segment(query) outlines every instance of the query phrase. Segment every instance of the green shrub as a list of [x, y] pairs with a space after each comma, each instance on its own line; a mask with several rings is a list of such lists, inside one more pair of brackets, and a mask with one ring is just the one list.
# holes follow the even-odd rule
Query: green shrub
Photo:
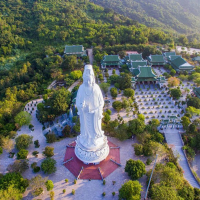
[[40, 146], [39, 141], [37, 140], [34, 141], [35, 148], [39, 148]]
[[54, 133], [50, 133], [45, 135], [47, 143], [52, 143], [56, 142], [57, 139], [55, 134]]
[[31, 165], [31, 168], [35, 168], [37, 166], [37, 162], [33, 162]]
[[40, 171], [40, 167], [38, 166], [37, 166], [33, 168], [33, 172], [36, 173]]
[[56, 161], [54, 159], [50, 158], [46, 158], [42, 163], [41, 165], [41, 169], [45, 172], [44, 173], [50, 174], [56, 172], [56, 168], [55, 164], [56, 166]]
[[149, 157], [146, 162], [147, 165], [150, 165], [152, 161]]
[[33, 196], [40, 196], [38, 195], [42, 194], [43, 190], [43, 188], [39, 188], [35, 189], [35, 191], [33, 192]]
[[29, 126], [29, 129], [32, 129], [34, 127], [31, 123]]
[[39, 152], [37, 151], [33, 151], [32, 154], [33, 155], [35, 156], [39, 154]]
[[72, 189], [72, 195], [75, 195], [75, 191], [76, 190]]
[[77, 182], [76, 178], [75, 180], [74, 178], [74, 184], [78, 183]]
[[112, 111], [109, 109], [107, 109], [106, 112], [107, 113], [110, 115], [112, 114]]
[[44, 152], [43, 150], [43, 154], [47, 157], [52, 157], [54, 154], [54, 147], [46, 146]]
[[103, 191], [102, 196], [105, 196], [107, 194], [104, 192]]
[[134, 147], [135, 155], [140, 156], [138, 155], [143, 155], [143, 145], [141, 144], [135, 144]]
[[3, 149], [4, 148], [0, 147], [0, 156], [3, 152]]
[[54, 185], [52, 180], [47, 180], [45, 184], [47, 189], [47, 191], [49, 191], [53, 189]]
[[115, 196], [115, 192], [112, 192], [112, 195]]
[[67, 184], [69, 180], [67, 179], [65, 179], [65, 181]]
[[55, 195], [54, 191], [51, 191], [50, 194], [50, 199], [53, 200]]
[[134, 161], [136, 160], [130, 159], [127, 162], [126, 160], [125, 172], [127, 172], [129, 176], [130, 176], [132, 180], [134, 180], [138, 179], [143, 176], [146, 172], [145, 168], [145, 164], [140, 160]]
[[17, 154], [17, 159], [26, 159], [27, 157], [29, 152], [27, 151], [29, 150], [21, 149], [20, 150]]
[[63, 193], [67, 192], [66, 191], [66, 189], [63, 189]]
[[30, 136], [26, 134], [23, 134], [19, 136], [15, 139], [16, 143], [16, 146], [18, 150], [23, 149], [27, 149], [28, 148], [31, 143], [32, 145], [32, 140], [33, 136]]
[[104, 186], [106, 184], [106, 180], [104, 178], [103, 183]]

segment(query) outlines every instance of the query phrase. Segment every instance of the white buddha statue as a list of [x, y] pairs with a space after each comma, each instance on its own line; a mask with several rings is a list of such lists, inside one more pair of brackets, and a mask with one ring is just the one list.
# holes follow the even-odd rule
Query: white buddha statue
[[76, 156], [85, 163], [98, 163], [107, 157], [109, 152], [109, 148], [107, 142], [107, 138], [104, 133], [101, 129], [101, 123], [103, 115], [102, 116], [103, 111], [104, 101], [101, 91], [99, 87], [95, 82], [95, 78], [93, 70], [92, 65], [86, 65], [84, 70], [83, 77], [83, 84], [79, 88], [76, 99], [76, 105], [78, 109], [78, 114], [80, 117], [80, 124], [81, 134], [77, 137], [75, 151]]

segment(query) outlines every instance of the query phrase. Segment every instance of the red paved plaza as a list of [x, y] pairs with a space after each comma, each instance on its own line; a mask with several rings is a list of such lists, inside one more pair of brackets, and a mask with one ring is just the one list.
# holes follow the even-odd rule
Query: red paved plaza
[[[118, 163], [120, 163], [120, 149], [118, 148], [111, 148], [113, 147], [117, 147], [116, 145], [109, 141], [108, 140], [108, 144], [110, 148], [110, 150], [109, 154], [106, 159], [101, 162], [98, 165], [90, 164], [87, 165], [85, 164], [77, 158], [74, 151], [76, 149], [72, 148], [77, 144], [74, 142], [68, 145], [72, 147], [66, 147], [66, 152], [64, 160], [64, 162], [68, 160], [73, 157], [73, 159], [68, 162], [64, 164], [67, 169], [76, 177], [78, 176], [83, 166], [83, 169], [79, 177], [79, 179], [97, 179], [101, 180], [102, 179], [101, 176], [102, 175], [103, 178], [105, 178], [120, 166], [110, 160], [111, 159], [117, 162]], [[100, 175], [98, 167], [99, 168], [100, 168], [101, 173], [102, 174]]]

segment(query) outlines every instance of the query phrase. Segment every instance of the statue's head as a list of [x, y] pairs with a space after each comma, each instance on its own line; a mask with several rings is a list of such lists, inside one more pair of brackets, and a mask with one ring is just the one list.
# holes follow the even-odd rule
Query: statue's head
[[92, 65], [85, 65], [84, 69], [83, 78], [83, 83], [87, 86], [94, 86], [95, 80], [94, 74], [93, 70]]

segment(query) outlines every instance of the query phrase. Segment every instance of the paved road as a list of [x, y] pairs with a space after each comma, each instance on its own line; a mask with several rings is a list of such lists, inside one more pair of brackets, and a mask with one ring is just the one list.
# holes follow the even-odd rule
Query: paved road
[[68, 89], [68, 91], [70, 91], [71, 92], [73, 88], [79, 84], [80, 80], [78, 80], [72, 84]]
[[166, 139], [167, 142], [171, 147], [175, 155], [179, 154], [180, 156], [179, 160], [179, 164], [182, 168], [184, 172], [183, 173], [183, 174], [185, 178], [192, 186], [196, 188], [200, 188], [200, 186], [194, 177], [191, 171], [185, 156], [183, 152], [182, 147], [183, 146], [182, 141], [177, 129], [174, 129], [168, 128], [164, 130], [164, 132]]

